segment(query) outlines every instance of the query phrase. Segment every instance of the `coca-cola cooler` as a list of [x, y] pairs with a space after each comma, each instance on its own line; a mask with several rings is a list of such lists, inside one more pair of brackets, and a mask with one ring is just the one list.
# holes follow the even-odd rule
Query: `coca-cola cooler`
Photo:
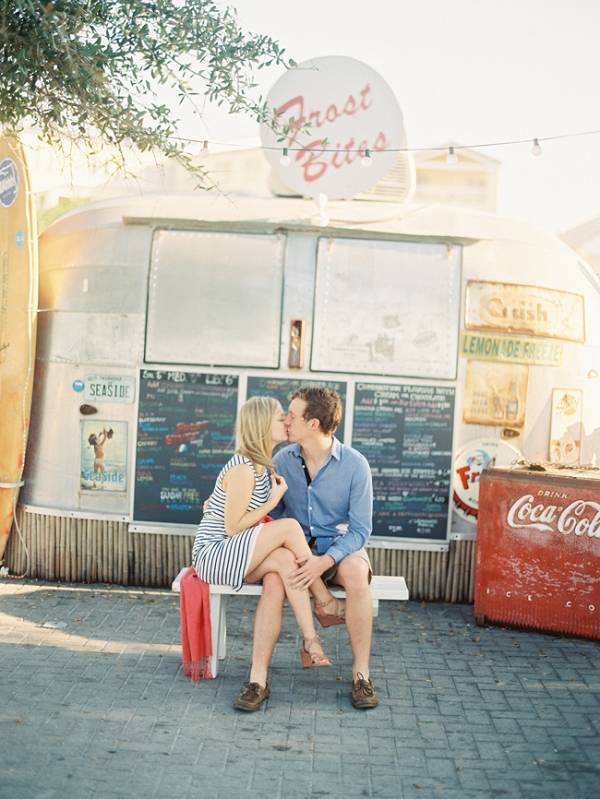
[[487, 468], [480, 477], [475, 586], [475, 617], [478, 624], [489, 622], [600, 639], [600, 472], [596, 470], [576, 470], [544, 468]]

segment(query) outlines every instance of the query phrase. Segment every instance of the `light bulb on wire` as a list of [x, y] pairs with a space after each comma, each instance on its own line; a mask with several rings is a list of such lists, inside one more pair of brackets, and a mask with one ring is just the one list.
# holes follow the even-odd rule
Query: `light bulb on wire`
[[202, 158], [207, 158], [210, 154], [210, 153], [207, 140], [204, 140], [203, 145], [198, 155]]
[[458, 157], [455, 153], [454, 147], [450, 145], [446, 160], [447, 164], [453, 166], [458, 163]]
[[533, 142], [532, 153], [534, 156], [538, 156], [542, 154], [542, 149], [537, 138], [534, 138]]
[[370, 154], [370, 150], [365, 148], [363, 156], [361, 159], [361, 165], [366, 168], [371, 166], [372, 164], [372, 160]]
[[279, 160], [280, 165], [284, 166], [285, 167], [289, 166], [291, 162], [291, 158], [288, 154], [288, 149], [289, 148], [285, 147], [283, 149], [283, 153]]

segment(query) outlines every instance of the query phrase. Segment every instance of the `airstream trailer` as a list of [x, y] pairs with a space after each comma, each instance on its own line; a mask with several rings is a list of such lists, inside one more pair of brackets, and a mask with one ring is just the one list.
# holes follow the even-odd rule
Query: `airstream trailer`
[[214, 196], [200, 193], [122, 198], [87, 205], [58, 220], [40, 237], [40, 299], [38, 345], [31, 432], [18, 520], [22, 537], [11, 535], [6, 561], [12, 572], [24, 572], [41, 578], [167, 586], [188, 560], [203, 502], [231, 446], [236, 409], [250, 394], [269, 393], [286, 402], [295, 386], [311, 382], [338, 389], [346, 411], [338, 437], [366, 454], [374, 477], [374, 532], [369, 546], [376, 573], [404, 575], [413, 598], [472, 600], [478, 476], [486, 465], [516, 460], [594, 463], [600, 453], [600, 295], [596, 277], [574, 252], [552, 234], [490, 214], [439, 205], [421, 206], [359, 200], [329, 203], [329, 221], [315, 218], [312, 200]]

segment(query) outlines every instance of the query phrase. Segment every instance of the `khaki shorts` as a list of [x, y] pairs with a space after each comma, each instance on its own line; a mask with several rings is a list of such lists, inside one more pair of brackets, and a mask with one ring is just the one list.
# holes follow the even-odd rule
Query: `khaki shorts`
[[[336, 563], [335, 565], [325, 571], [321, 576], [322, 579], [328, 587], [336, 586], [343, 587], [336, 583], [335, 577], [340, 563]], [[368, 582], [371, 583], [373, 573], [371, 563], [368, 554], [364, 548], [361, 549], [352, 553], [345, 557], [358, 557], [366, 562], [369, 570]], [[315, 555], [318, 554], [316, 545], [312, 548]]]

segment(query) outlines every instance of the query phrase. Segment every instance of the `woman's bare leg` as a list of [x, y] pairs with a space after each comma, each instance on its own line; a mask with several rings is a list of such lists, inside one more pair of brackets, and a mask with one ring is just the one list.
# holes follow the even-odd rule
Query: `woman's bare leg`
[[262, 688], [266, 686], [268, 666], [275, 645], [280, 635], [282, 623], [282, 607], [286, 596], [283, 581], [278, 573], [273, 571], [265, 573], [262, 579], [263, 585], [262, 591], [255, 615], [252, 654], [252, 662], [249, 682], [257, 682]]
[[[291, 588], [287, 583], [288, 576], [295, 567], [295, 557], [293, 551], [282, 546], [271, 552], [256, 568], [246, 573], [245, 582], [252, 583], [257, 582], [262, 579], [264, 575], [270, 572], [275, 572], [279, 574], [282, 580], [286, 595], [298, 622], [303, 638], [307, 640], [316, 638], [316, 633], [308, 589], [303, 590]], [[316, 641], [311, 647], [311, 652], [323, 653], [319, 645]], [[273, 522], [265, 526], [270, 526]], [[258, 541], [254, 552], [258, 546]]]
[[[284, 518], [264, 525], [259, 534], [248, 570], [248, 575], [260, 565], [270, 553], [279, 547], [284, 547], [292, 552], [297, 557], [305, 555], [312, 555], [301, 527], [297, 521], [293, 519]], [[310, 585], [310, 590], [316, 601], [320, 603], [325, 603], [333, 596], [320, 577]]]

